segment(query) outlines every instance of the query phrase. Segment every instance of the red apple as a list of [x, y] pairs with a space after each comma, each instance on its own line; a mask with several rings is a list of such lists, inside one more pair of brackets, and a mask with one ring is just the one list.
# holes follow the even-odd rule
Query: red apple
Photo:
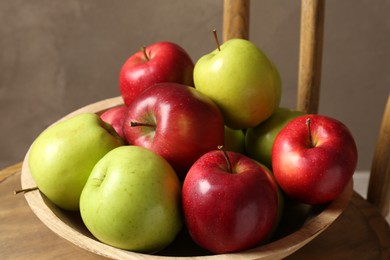
[[309, 204], [321, 204], [329, 202], [337, 198], [345, 188], [351, 179], [357, 164], [357, 149], [354, 139], [349, 130], [344, 124], [337, 120], [326, 116], [310, 114], [309, 115], [299, 116], [288, 123], [279, 133], [274, 142], [272, 150], [272, 163], [274, 175], [278, 183], [284, 192], [289, 196], [301, 202]]
[[239, 153], [214, 150], [205, 154], [196, 161], [189, 171], [184, 181], [182, 192], [182, 205], [186, 226], [193, 240], [202, 247], [214, 253], [224, 253], [240, 251], [256, 246], [269, 237], [277, 217], [278, 205], [278, 198], [277, 187], [273, 179], [265, 169], [257, 162]]
[[119, 106], [111, 108], [107, 110], [100, 115], [100, 118], [105, 122], [110, 124], [118, 134], [120, 137], [124, 138], [123, 131], [123, 125], [124, 119], [127, 109], [127, 107], [123, 105], [124, 106]]
[[167, 42], [158, 42], [154, 44], [146, 47], [129, 57], [122, 67], [120, 72], [119, 81], [119, 88], [125, 104], [127, 106], [143, 91], [147, 88], [157, 83], [166, 82], [173, 82], [193, 86], [193, 72], [194, 64], [188, 53], [181, 47], [175, 43]]
[[222, 113], [213, 101], [192, 87], [174, 83], [160, 83], [149, 88], [142, 93], [129, 105], [123, 128], [125, 138], [129, 143], [145, 147], [154, 151], [163, 157], [172, 165], [179, 177], [183, 179], [188, 170], [191, 166], [200, 156], [216, 147], [224, 142], [224, 122]]

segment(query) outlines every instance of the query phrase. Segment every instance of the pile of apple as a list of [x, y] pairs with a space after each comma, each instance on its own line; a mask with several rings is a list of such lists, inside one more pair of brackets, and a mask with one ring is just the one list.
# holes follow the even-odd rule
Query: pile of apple
[[194, 64], [187, 52], [175, 43], [161, 42], [144, 48], [127, 59], [120, 72], [120, 92], [125, 104], [107, 110], [101, 115], [84, 113], [53, 125], [45, 130], [31, 146], [28, 159], [30, 171], [40, 191], [63, 210], [79, 210], [84, 224], [98, 240], [115, 247], [138, 252], [152, 253], [167, 247], [175, 238], [182, 228], [186, 228], [194, 241], [204, 248], [214, 253], [236, 252], [257, 246], [271, 237], [283, 213], [283, 197], [314, 205], [327, 203], [337, 198], [351, 179], [357, 163], [357, 150], [353, 137], [345, 125], [335, 119], [322, 115], [306, 114], [279, 106], [282, 90], [278, 70], [259, 48], [249, 41], [241, 39], [233, 39], [217, 46], [216, 50], [202, 57]]

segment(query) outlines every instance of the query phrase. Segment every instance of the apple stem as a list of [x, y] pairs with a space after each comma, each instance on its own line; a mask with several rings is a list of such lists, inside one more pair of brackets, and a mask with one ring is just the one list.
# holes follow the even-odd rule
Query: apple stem
[[222, 151], [227, 164], [227, 171], [231, 174], [233, 173], [232, 169], [231, 162], [228, 155], [226, 150], [223, 145], [219, 145], [217, 148]]
[[28, 188], [14, 191], [14, 193], [15, 195], [20, 193], [24, 193], [36, 190], [39, 188], [37, 187], [31, 187], [33, 188]]
[[130, 122], [130, 126], [133, 127], [143, 126], [150, 127], [157, 127], [155, 126], [157, 125], [148, 123], [136, 122]]
[[308, 128], [309, 141], [309, 145], [310, 147], [314, 147], [313, 140], [312, 142], [311, 127], [311, 120], [312, 119], [308, 118], [306, 120], [307, 130]]
[[220, 50], [220, 44], [218, 38], [216, 29], [213, 30], [213, 35], [218, 49], [220, 52], [221, 48]]
[[150, 58], [146, 51], [146, 47], [144, 45], [141, 49], [141, 50], [143, 53], [146, 60], [149, 61], [150, 59]]

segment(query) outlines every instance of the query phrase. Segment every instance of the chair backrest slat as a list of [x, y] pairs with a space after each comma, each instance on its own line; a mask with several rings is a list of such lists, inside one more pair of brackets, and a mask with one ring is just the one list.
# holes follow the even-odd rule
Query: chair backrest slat
[[371, 168], [371, 172], [367, 196], [367, 200], [378, 207], [380, 211], [383, 216], [387, 216], [389, 212], [390, 192], [390, 94], [389, 94], [385, 108], [375, 150]]
[[226, 41], [230, 39], [235, 38], [249, 39], [249, 30], [250, 8], [250, 0], [224, 0], [223, 23], [223, 41]]
[[324, 11], [325, 5], [324, 0], [301, 0], [301, 6], [300, 47], [298, 77], [297, 104], [297, 109], [306, 113], [318, 113], [320, 91], [321, 71], [323, 39], [324, 23]]

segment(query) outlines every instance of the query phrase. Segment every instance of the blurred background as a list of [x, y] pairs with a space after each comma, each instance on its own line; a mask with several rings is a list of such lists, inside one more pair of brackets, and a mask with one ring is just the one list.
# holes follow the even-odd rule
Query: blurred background
[[[0, 168], [22, 161], [31, 143], [47, 126], [68, 113], [90, 103], [119, 95], [118, 78], [120, 68], [128, 57], [139, 50], [141, 46], [161, 41], [171, 41], [179, 44], [190, 54], [195, 62], [203, 55], [216, 48], [211, 31], [216, 28], [222, 40], [222, 26], [223, 0], [164, 0], [160, 1], [144, 0], [66, 0], [0, 0], [0, 116], [1, 120], [0, 135]], [[321, 91], [319, 113], [337, 118], [347, 125], [356, 139], [359, 152], [358, 171], [369, 171], [383, 110], [390, 88], [390, 0], [327, 0], [325, 10], [325, 25]], [[300, 0], [251, 0], [250, 40], [266, 53], [279, 69], [283, 83], [282, 106], [295, 108], [299, 44]]]

